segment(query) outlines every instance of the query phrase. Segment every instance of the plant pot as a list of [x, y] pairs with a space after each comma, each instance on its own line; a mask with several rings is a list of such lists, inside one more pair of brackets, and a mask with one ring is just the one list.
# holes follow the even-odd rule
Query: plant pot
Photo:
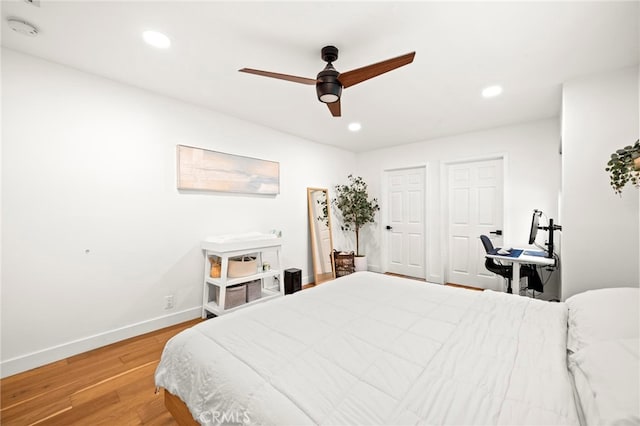
[[366, 271], [367, 269], [367, 260], [366, 256], [355, 256], [354, 260], [355, 270], [356, 272], [361, 271]]

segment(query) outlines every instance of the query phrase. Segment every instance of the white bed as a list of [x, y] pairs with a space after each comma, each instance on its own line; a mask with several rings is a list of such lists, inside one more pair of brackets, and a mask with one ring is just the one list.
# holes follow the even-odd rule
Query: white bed
[[203, 424], [231, 423], [273, 425], [342, 424], [390, 425], [419, 424], [571, 425], [581, 423], [580, 403], [576, 405], [574, 383], [567, 366], [567, 328], [569, 313], [567, 304], [546, 302], [491, 291], [479, 292], [442, 286], [367, 272], [359, 272], [319, 286], [202, 323], [177, 335], [167, 343], [156, 373], [156, 383], [185, 403], [194, 419]]

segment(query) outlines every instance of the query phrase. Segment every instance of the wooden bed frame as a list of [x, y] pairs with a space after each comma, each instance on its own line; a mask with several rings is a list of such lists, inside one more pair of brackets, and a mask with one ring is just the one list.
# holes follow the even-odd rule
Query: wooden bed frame
[[193, 417], [191, 413], [185, 403], [178, 397], [174, 395], [165, 389], [163, 389], [164, 395], [164, 402], [165, 406], [179, 425], [182, 426], [199, 426], [199, 424]]

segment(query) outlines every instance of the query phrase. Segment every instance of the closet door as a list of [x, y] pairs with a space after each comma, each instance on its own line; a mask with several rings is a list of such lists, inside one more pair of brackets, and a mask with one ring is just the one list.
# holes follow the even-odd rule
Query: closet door
[[488, 289], [502, 290], [501, 279], [485, 269], [485, 251], [479, 237], [484, 234], [491, 237], [495, 246], [501, 246], [503, 237], [490, 233], [503, 229], [503, 159], [457, 163], [448, 165], [448, 234], [447, 238], [448, 248], [447, 274], [446, 282]]

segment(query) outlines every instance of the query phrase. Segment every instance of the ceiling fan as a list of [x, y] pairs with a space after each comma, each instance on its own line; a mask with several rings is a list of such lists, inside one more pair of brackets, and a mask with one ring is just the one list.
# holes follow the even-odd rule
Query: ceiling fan
[[341, 117], [341, 106], [340, 101], [342, 89], [349, 87], [413, 62], [415, 52], [410, 53], [342, 73], [335, 70], [332, 63], [338, 59], [338, 49], [334, 46], [324, 46], [321, 51], [321, 57], [328, 65], [317, 75], [316, 79], [302, 77], [247, 68], [243, 68], [238, 71], [310, 85], [316, 85], [316, 91], [319, 100], [327, 105], [333, 117]]

